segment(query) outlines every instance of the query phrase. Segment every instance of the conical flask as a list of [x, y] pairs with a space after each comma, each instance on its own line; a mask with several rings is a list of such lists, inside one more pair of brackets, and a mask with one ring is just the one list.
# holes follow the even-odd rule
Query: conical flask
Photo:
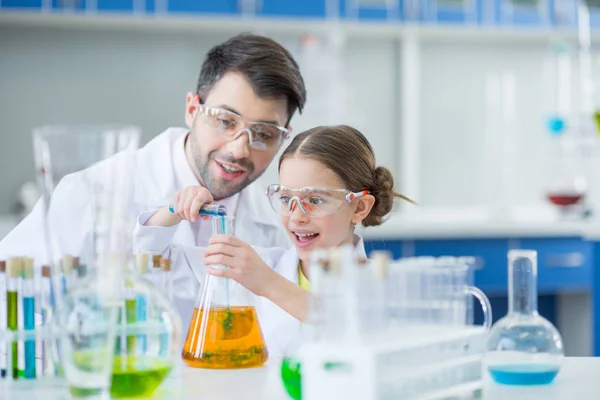
[[[265, 363], [269, 357], [253, 300], [253, 296], [245, 287], [230, 279], [208, 275], [204, 281], [195, 306], [184, 345], [182, 355], [183, 360], [190, 366], [198, 368], [231, 369], [256, 367]], [[220, 234], [234, 235], [234, 217], [226, 216], [221, 216], [212, 218], [213, 235]], [[228, 268], [222, 265], [218, 268]]]

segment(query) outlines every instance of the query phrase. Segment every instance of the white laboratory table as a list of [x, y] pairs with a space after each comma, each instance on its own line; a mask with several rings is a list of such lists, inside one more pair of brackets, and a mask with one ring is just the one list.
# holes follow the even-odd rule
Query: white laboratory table
[[[265, 367], [245, 370], [208, 370], [194, 369], [183, 366], [158, 389], [154, 399], [214, 400], [287, 400], [288, 398], [281, 386], [277, 360], [271, 360]], [[496, 400], [529, 400], [533, 399], [556, 400], [594, 400], [600, 398], [600, 358], [566, 358], [562, 370], [552, 385], [536, 387], [514, 387], [495, 384], [486, 377], [483, 399]], [[29, 400], [33, 399], [56, 400], [67, 398], [59, 391], [50, 389], [33, 390], [29, 389], [0, 391], [0, 398], [10, 400]]]

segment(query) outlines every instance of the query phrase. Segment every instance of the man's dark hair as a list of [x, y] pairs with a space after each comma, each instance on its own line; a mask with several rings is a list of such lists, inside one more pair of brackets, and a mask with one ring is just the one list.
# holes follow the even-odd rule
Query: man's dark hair
[[228, 72], [238, 72], [247, 78], [256, 93], [260, 98], [286, 99], [288, 104], [288, 122], [297, 110], [301, 113], [306, 101], [306, 89], [298, 65], [292, 56], [283, 46], [268, 37], [245, 33], [233, 37], [211, 49], [208, 53], [203, 63], [197, 85], [197, 91], [202, 101], [221, 77]]

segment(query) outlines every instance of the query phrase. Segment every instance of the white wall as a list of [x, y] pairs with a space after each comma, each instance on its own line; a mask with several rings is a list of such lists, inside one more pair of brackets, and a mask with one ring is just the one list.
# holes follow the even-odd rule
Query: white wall
[[[551, 49], [543, 43], [533, 44], [520, 44], [516, 41], [510, 45], [489, 43], [452, 44], [446, 43], [425, 43], [422, 49], [421, 155], [420, 176], [422, 191], [420, 201], [423, 206], [440, 207], [466, 207], [487, 205], [499, 198], [503, 189], [498, 172], [508, 166], [513, 168], [513, 181], [507, 189], [512, 194], [501, 201], [510, 201], [514, 206], [530, 206], [544, 204], [545, 188], [555, 175], [554, 142], [545, 129], [547, 83], [543, 77], [543, 64]], [[516, 84], [516, 125], [514, 131], [498, 131], [493, 139], [486, 130], [486, 79], [507, 72], [512, 73]], [[502, 156], [500, 145], [502, 137], [512, 137], [515, 149], [510, 163]], [[596, 171], [599, 164], [596, 155], [588, 167], [589, 174]], [[590, 174], [590, 179], [598, 182], [598, 175]], [[575, 93], [574, 102], [578, 99]]]
[[[207, 36], [198, 34], [100, 31], [0, 28], [0, 188], [0, 213], [8, 212], [21, 184], [34, 178], [31, 132], [34, 127], [43, 124], [108, 123], [128, 123], [142, 126], [144, 143], [167, 127], [183, 125], [184, 102], [187, 91], [194, 90], [203, 56], [210, 47], [226, 38], [222, 35]], [[332, 104], [318, 100], [334, 90], [333, 82], [313, 72], [321, 63], [304, 64], [308, 89], [308, 104], [305, 115], [292, 120], [297, 132], [318, 124], [335, 123], [348, 123], [362, 130], [371, 140], [380, 163], [392, 167], [394, 163], [396, 140], [394, 104], [395, 94], [394, 48], [392, 41], [353, 40], [343, 56], [349, 85], [347, 107], [341, 105], [346, 118], [332, 118], [333, 113], [323, 108]], [[276, 37], [297, 56], [299, 63], [303, 61], [299, 37]], [[264, 177], [265, 182], [276, 181], [276, 172], [273, 167]]]

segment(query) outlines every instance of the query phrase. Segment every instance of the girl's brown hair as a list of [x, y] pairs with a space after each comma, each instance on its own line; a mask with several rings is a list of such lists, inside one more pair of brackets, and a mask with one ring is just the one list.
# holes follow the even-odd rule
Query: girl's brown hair
[[383, 218], [392, 211], [395, 198], [400, 198], [413, 203], [413, 201], [394, 190], [394, 177], [388, 168], [376, 166], [374, 152], [367, 138], [359, 131], [349, 126], [343, 125], [322, 126], [311, 129], [297, 135], [283, 153], [279, 161], [279, 168], [285, 159], [300, 155], [306, 158], [312, 159], [321, 163], [337, 174], [346, 185], [346, 189], [355, 192], [367, 190], [375, 197], [375, 203], [367, 217], [361, 222], [364, 227], [381, 225]]

